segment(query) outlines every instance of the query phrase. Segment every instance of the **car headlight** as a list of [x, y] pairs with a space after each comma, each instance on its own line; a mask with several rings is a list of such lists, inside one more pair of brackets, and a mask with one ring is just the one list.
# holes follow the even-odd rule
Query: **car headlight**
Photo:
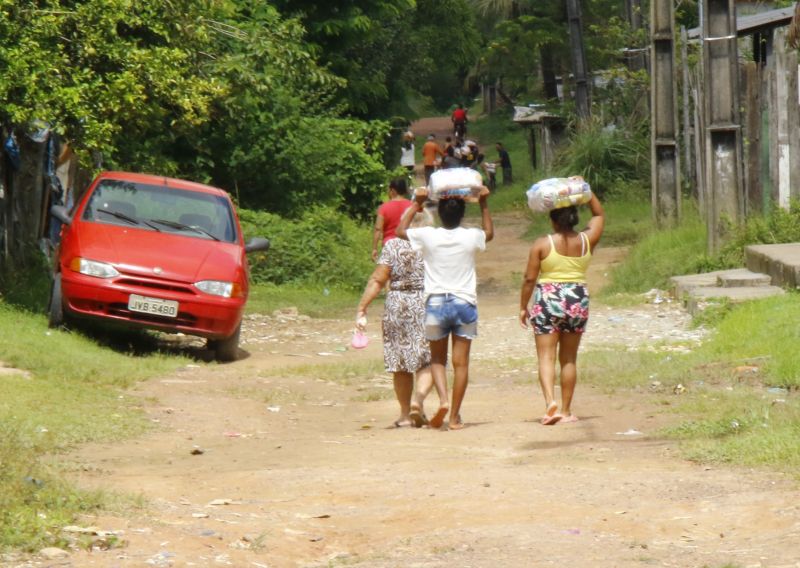
[[111, 278], [119, 276], [119, 272], [110, 264], [78, 257], [74, 257], [70, 263], [70, 268], [75, 271], [85, 275], [101, 278]]
[[234, 283], [225, 281], [207, 280], [195, 282], [194, 286], [207, 294], [229, 298], [233, 295], [235, 288], [239, 288]]

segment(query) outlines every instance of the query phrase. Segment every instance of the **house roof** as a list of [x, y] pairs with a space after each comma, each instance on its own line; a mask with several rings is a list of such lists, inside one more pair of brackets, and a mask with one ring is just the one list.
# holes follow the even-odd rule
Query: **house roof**
[[[737, 29], [737, 36], [741, 37], [764, 31], [778, 27], [782, 27], [790, 24], [794, 13], [794, 7], [788, 7], [759, 13], [755, 14], [737, 17], [736, 21]], [[687, 34], [689, 39], [699, 39], [701, 28], [697, 27], [689, 30]]]

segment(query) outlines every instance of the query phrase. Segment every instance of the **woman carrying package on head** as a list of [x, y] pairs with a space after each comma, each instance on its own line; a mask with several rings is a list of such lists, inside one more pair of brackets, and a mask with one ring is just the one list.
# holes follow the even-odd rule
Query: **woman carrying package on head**
[[[572, 413], [571, 405], [577, 379], [576, 359], [580, 342], [588, 320], [589, 310], [589, 296], [586, 284], [586, 273], [592, 254], [604, 230], [605, 216], [602, 206], [594, 194], [588, 203], [592, 216], [586, 228], [581, 233], [574, 230], [579, 221], [576, 205], [550, 210], [553, 233], [537, 239], [531, 247], [521, 291], [519, 320], [523, 328], [533, 326], [538, 362], [539, 378], [545, 401], [545, 413], [541, 421], [545, 426], [560, 422], [574, 422], [579, 419]], [[560, 364], [561, 394], [562, 400], [561, 413], [555, 400], [556, 358]], [[529, 303], [535, 288], [534, 304], [529, 309]]]
[[[446, 369], [448, 354], [448, 343], [452, 335], [454, 375], [452, 405], [448, 408], [446, 398], [429, 424], [434, 428], [441, 427], [449, 410], [449, 428], [454, 430], [464, 428], [460, 411], [468, 383], [470, 346], [473, 338], [477, 336], [477, 309], [475, 253], [485, 250], [486, 243], [493, 239], [493, 226], [487, 203], [489, 191], [485, 186], [473, 186], [480, 206], [482, 229], [461, 227], [466, 204], [464, 198], [454, 197], [439, 199], [437, 207], [442, 226], [409, 229], [413, 213], [422, 211], [428, 196], [428, 189], [417, 190], [414, 203], [404, 214], [397, 230], [397, 236], [409, 240], [413, 249], [421, 252], [424, 264], [425, 316], [425, 334], [430, 344], [433, 379], [436, 384], [446, 386]], [[442, 175], [449, 170], [441, 170]], [[439, 198], [434, 192], [432, 197]]]

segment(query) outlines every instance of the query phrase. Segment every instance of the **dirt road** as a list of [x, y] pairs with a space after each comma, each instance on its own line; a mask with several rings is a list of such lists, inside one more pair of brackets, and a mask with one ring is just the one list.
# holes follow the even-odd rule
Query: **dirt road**
[[[139, 397], [155, 428], [151, 434], [127, 442], [87, 446], [67, 457], [80, 485], [141, 496], [147, 505], [118, 514], [83, 519], [82, 525], [113, 532], [126, 544], [107, 550], [74, 552], [66, 560], [33, 562], [30, 566], [182, 566], [291, 567], [318, 566], [402, 567], [720, 567], [729, 562], [737, 566], [800, 567], [800, 492], [790, 479], [747, 470], [703, 467], [681, 460], [674, 446], [653, 434], [674, 419], [652, 394], [624, 392], [613, 394], [579, 384], [575, 406], [581, 422], [544, 428], [535, 421], [543, 407], [536, 380], [531, 337], [516, 324], [517, 280], [528, 246], [519, 239], [525, 220], [505, 215], [497, 220], [497, 238], [480, 260], [480, 336], [474, 343], [472, 376], [462, 415], [468, 426], [459, 432], [389, 428], [397, 414], [389, 377], [382, 370], [378, 325], [370, 323], [371, 346], [360, 352], [345, 350], [352, 322], [303, 318], [292, 313], [247, 318], [245, 339], [249, 357], [231, 365], [192, 364], [176, 374], [142, 384], [130, 395]], [[703, 336], [687, 329], [687, 316], [669, 303], [617, 311], [596, 304], [583, 350], [648, 348], [653, 339], [685, 345]], [[589, 278], [595, 290], [622, 251], [599, 249]], [[379, 307], [370, 316], [377, 322]]]

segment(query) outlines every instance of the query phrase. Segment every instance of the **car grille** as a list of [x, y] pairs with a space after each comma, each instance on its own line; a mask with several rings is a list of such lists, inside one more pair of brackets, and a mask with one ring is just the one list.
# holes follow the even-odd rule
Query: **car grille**
[[116, 280], [116, 283], [126, 286], [134, 286], [144, 288], [174, 292], [184, 293], [193, 295], [197, 295], [196, 290], [191, 286], [164, 280], [148, 279], [136, 277], [126, 276]]

